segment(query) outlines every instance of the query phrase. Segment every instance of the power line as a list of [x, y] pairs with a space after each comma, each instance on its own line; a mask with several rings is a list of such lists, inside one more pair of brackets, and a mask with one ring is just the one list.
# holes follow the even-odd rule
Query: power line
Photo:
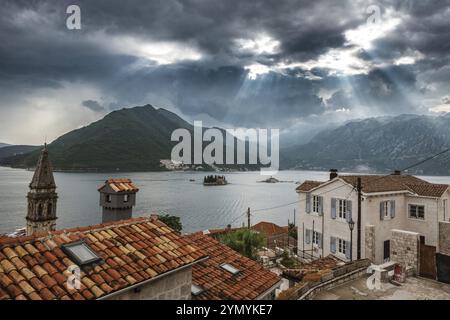
[[[402, 172], [408, 170], [426, 162], [432, 160], [445, 153], [449, 151], [450, 151], [450, 148], [448, 148], [444, 150], [425, 159], [411, 165], [400, 170], [398, 171]], [[301, 199], [294, 202], [278, 205], [273, 207], [263, 208], [253, 210], [253, 212], [258, 212], [271, 210], [280, 208], [288, 206], [305, 201], [307, 200], [305, 199]], [[338, 189], [347, 185], [342, 185], [327, 191], [317, 194], [317, 196], [319, 196]], [[374, 180], [370, 182], [373, 183], [379, 180], [380, 179], [390, 176], [392, 174], [387, 174], [381, 176]], [[355, 189], [354, 185], [353, 187], [346, 199], [350, 196], [350, 195]]]

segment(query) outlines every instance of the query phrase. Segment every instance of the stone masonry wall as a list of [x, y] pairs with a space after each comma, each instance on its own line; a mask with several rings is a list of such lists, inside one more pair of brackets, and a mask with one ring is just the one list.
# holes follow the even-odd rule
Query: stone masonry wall
[[439, 223], [439, 253], [450, 256], [450, 222], [442, 221], [440, 222]]
[[191, 294], [192, 268], [190, 267], [170, 274], [154, 281], [151, 281], [137, 290], [132, 289], [121, 294], [110, 298], [110, 300], [191, 300]]
[[365, 228], [365, 258], [369, 259], [373, 262], [375, 262], [375, 226], [373, 225], [367, 225]]
[[406, 268], [413, 268], [415, 274], [419, 269], [419, 235], [418, 233], [401, 230], [394, 229], [390, 232], [392, 232], [390, 248], [390, 256], [391, 260], [400, 264]]

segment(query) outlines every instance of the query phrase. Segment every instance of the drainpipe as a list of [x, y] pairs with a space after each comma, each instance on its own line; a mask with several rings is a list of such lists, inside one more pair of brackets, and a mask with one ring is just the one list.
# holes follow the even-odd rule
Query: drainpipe
[[359, 176], [357, 180], [358, 201], [358, 211], [357, 230], [357, 260], [361, 259], [361, 204], [362, 192], [361, 179]]

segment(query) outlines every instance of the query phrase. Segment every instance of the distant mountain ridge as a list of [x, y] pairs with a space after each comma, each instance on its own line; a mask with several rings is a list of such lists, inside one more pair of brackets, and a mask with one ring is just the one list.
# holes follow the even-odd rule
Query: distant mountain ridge
[[[330, 168], [335, 168], [346, 171], [355, 171], [386, 172], [407, 167], [443, 150], [450, 147], [450, 114], [440, 116], [410, 115], [403, 115], [392, 117], [370, 118], [362, 120], [349, 122], [332, 130], [326, 130], [318, 134], [307, 144], [283, 149], [281, 153], [283, 168], [326, 170]], [[425, 174], [450, 175], [450, 152], [409, 170], [411, 174]]]
[[[57, 170], [80, 171], [153, 171], [164, 170], [160, 165], [160, 159], [170, 159], [173, 146], [179, 142], [171, 142], [171, 134], [175, 129], [183, 128], [193, 132], [193, 126], [174, 113], [161, 108], [157, 109], [150, 105], [140, 106], [141, 107], [126, 108], [109, 113], [104, 118], [79, 129], [74, 130], [61, 136], [48, 145], [48, 148], [53, 166]], [[14, 167], [27, 168], [34, 167], [39, 155], [39, 150], [26, 154], [13, 156], [8, 158], [0, 159], [0, 164]]]
[[25, 154], [26, 154], [39, 148], [39, 146], [23, 145], [9, 145], [0, 148], [0, 163], [3, 159]]
[[5, 143], [1, 143], [0, 141], [0, 148], [7, 147], [5, 146], [10, 146], [10, 144]]

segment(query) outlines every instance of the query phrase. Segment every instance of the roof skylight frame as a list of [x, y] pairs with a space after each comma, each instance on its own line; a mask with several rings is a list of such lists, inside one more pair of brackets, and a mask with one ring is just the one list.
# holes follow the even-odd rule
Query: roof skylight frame
[[203, 293], [204, 291], [205, 293], [205, 289], [202, 287], [198, 285], [195, 285], [193, 282], [191, 285], [191, 293], [193, 296], [197, 296]]
[[234, 275], [236, 275], [240, 273], [240, 270], [236, 268], [230, 264], [229, 263], [225, 263], [221, 265], [220, 266], [220, 267], [228, 272], [229, 272]]
[[[93, 251], [87, 243], [81, 240], [80, 241], [76, 241], [62, 245], [61, 248], [69, 257], [72, 260], [78, 265], [81, 266], [87, 266], [92, 264], [101, 262], [102, 258], [94, 251]], [[73, 249], [78, 247], [83, 249], [85, 254], [86, 253], [91, 256], [89, 259], [82, 259], [77, 252], [73, 251], [75, 250]]]

